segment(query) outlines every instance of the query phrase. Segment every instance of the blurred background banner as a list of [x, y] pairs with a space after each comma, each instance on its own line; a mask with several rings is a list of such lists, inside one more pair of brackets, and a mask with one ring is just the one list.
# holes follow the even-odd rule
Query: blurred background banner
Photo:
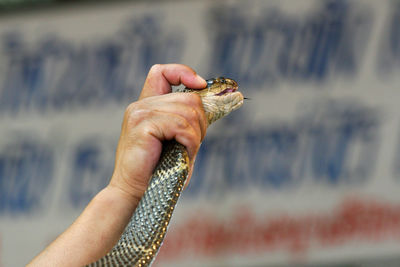
[[177, 208], [164, 244], [154, 265], [163, 266], [400, 266], [400, 1], [256, 1], [145, 1], [116, 1], [43, 7], [32, 10], [14, 8], [0, 14], [0, 266], [23, 266], [72, 223], [92, 197], [107, 184], [113, 171], [114, 155], [124, 111], [127, 105], [137, 99], [149, 68], [156, 63], [185, 63], [207, 78], [225, 76], [237, 80], [247, 100], [242, 108], [211, 127], [197, 158], [194, 175]]

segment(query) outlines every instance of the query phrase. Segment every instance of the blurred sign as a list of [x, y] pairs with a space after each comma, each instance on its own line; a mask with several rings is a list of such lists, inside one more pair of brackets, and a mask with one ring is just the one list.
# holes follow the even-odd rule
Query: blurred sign
[[399, 107], [400, 33], [400, 3], [395, 1], [250, 1], [140, 3], [120, 3], [114, 6], [78, 7], [0, 18], [0, 266], [23, 266], [68, 226], [96, 193], [104, 187], [112, 174], [115, 148], [125, 107], [138, 96], [149, 68], [156, 63], [180, 62], [191, 66], [204, 77], [226, 76], [236, 79], [248, 100], [242, 108], [210, 128], [197, 158], [194, 176], [177, 208], [166, 240], [155, 263], [156, 266], [259, 266], [305, 264], [323, 265], [374, 260], [378, 267], [382, 258], [400, 259], [400, 111]]

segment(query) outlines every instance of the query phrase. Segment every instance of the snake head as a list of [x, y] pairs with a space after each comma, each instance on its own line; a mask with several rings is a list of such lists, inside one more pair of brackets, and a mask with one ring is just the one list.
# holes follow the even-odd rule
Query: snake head
[[232, 111], [237, 109], [242, 106], [243, 102], [243, 96], [238, 90], [238, 86], [237, 82], [232, 79], [221, 77], [216, 78], [207, 80], [207, 87], [200, 90], [196, 90], [185, 88], [180, 92], [193, 92], [199, 94], [202, 100], [203, 105], [208, 123], [210, 124], [230, 113]]

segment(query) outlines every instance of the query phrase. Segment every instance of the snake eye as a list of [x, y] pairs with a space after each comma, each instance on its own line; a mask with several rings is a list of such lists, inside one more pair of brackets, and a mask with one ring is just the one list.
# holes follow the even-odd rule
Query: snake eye
[[210, 79], [206, 81], [207, 83], [208, 88], [210, 86], [214, 83], [214, 80], [212, 79]]

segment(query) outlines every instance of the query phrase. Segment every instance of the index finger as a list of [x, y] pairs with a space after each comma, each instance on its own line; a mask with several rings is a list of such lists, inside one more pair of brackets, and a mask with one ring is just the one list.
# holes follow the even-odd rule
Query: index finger
[[191, 68], [185, 65], [181, 64], [157, 64], [152, 66], [149, 72], [144, 85], [139, 99], [145, 98], [147, 97], [165, 94], [171, 92], [171, 85], [176, 85], [183, 84], [188, 87], [194, 89], [198, 89], [205, 88], [207, 85], [206, 81], [201, 77]]

